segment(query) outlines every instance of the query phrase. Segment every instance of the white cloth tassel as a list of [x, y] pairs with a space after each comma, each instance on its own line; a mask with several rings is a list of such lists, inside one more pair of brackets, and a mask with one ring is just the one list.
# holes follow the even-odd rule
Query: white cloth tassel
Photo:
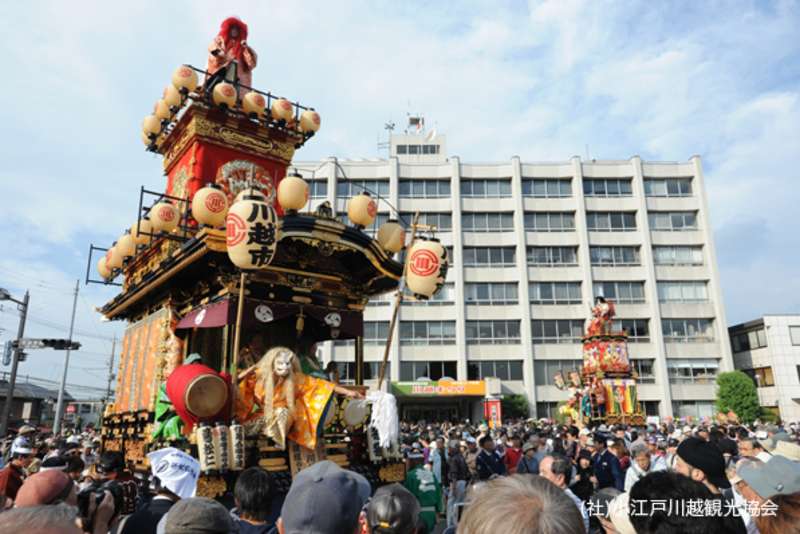
[[370, 426], [377, 430], [379, 437], [379, 443], [382, 448], [390, 448], [393, 444], [398, 442], [399, 434], [399, 423], [397, 405], [396, 399], [394, 395], [381, 391], [370, 391], [367, 396], [367, 401], [373, 404]]

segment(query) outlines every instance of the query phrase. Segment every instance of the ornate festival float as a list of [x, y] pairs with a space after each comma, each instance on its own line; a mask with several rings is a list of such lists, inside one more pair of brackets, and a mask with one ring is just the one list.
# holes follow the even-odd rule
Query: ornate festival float
[[[163, 193], [141, 189], [138, 214], [133, 225], [108, 249], [90, 246], [89, 261], [101, 278], [86, 280], [121, 287], [121, 292], [99, 310], [107, 319], [127, 321], [113, 404], [108, 405], [103, 422], [103, 449], [121, 451], [133, 469], [147, 470], [146, 452], [166, 446], [178, 447], [199, 458], [203, 472], [198, 493], [214, 497], [230, 489], [238, 471], [256, 464], [274, 473], [279, 489], [288, 490], [292, 474], [323, 457], [364, 474], [375, 484], [402, 481], [405, 472], [397, 444], [398, 426], [395, 399], [385, 391], [384, 372], [398, 307], [405, 292], [428, 299], [442, 287], [447, 270], [446, 249], [435, 239], [416, 234], [433, 229], [391, 220], [380, 226], [374, 239], [363, 231], [374, 223], [380, 198], [365, 191], [348, 200], [347, 224], [336, 218], [327, 202], [308, 212], [309, 186], [297, 172], [287, 174], [293, 155], [320, 129], [320, 115], [310, 107], [250, 87], [257, 54], [246, 44], [247, 26], [231, 17], [211, 44], [205, 71], [186, 64], [178, 67], [151, 115], [144, 119], [142, 138], [147, 151], [162, 155], [167, 184]], [[377, 390], [368, 392], [363, 385], [363, 310], [371, 297], [395, 290], [395, 308]], [[341, 386], [318, 362], [316, 344], [331, 340], [354, 340], [356, 386]], [[403, 252], [405, 264], [394, 258]]]
[[646, 422], [638, 398], [636, 382], [637, 376], [630, 363], [627, 344], [628, 333], [624, 330], [620, 331], [613, 331], [614, 303], [599, 295], [595, 301], [589, 326], [582, 339], [583, 351], [583, 362], [581, 370], [559, 371], [554, 377], [554, 383], [558, 389], [568, 391], [570, 396], [560, 410], [563, 415], [568, 416], [580, 426], [597, 423], [614, 424], [621, 423], [642, 425]]

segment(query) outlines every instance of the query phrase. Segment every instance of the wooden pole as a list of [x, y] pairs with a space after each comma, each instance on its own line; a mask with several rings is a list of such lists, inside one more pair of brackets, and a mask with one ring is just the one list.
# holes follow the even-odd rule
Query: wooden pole
[[[380, 390], [383, 383], [394, 331], [403, 297], [405, 286], [405, 281], [407, 266], [407, 257], [403, 269], [403, 273], [401, 277], [395, 299], [393, 312], [388, 331], [387, 339], [379, 375], [378, 390]], [[413, 219], [411, 226], [412, 231], [409, 246], [414, 243], [419, 216], [419, 211], [417, 211]]]
[[237, 378], [238, 376], [238, 366], [240, 342], [242, 325], [242, 319], [245, 295], [246, 273], [242, 271], [240, 277], [238, 302], [237, 304], [236, 327], [234, 337], [233, 353], [231, 357], [233, 372], [231, 373], [233, 382], [232, 394], [231, 411], [232, 417], [235, 413], [236, 405], [236, 399], [238, 388]]

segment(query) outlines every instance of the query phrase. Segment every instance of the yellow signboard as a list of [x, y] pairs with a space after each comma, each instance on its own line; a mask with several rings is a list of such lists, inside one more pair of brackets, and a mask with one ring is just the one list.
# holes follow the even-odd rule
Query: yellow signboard
[[475, 381], [463, 381], [442, 380], [436, 381], [398, 382], [392, 384], [396, 394], [404, 396], [477, 396], [484, 397], [486, 392], [485, 382], [481, 380]]

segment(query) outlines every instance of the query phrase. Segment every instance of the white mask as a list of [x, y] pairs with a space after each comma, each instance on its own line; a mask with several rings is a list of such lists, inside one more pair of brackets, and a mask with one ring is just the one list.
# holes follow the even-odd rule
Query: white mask
[[280, 377], [284, 377], [288, 376], [291, 370], [292, 366], [292, 362], [294, 355], [291, 351], [281, 351], [276, 357], [274, 361], [274, 370], [276, 374]]

